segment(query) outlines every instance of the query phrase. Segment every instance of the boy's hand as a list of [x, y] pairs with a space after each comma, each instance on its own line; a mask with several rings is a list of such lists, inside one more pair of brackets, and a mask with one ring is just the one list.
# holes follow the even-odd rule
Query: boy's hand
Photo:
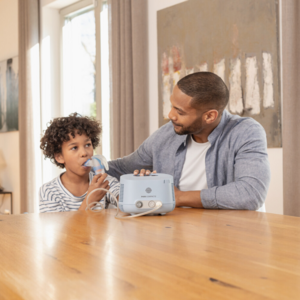
[[[79, 209], [80, 210], [85, 210], [85, 209], [87, 205], [86, 200], [90, 193], [94, 190], [98, 188], [102, 188], [108, 190], [110, 189], [109, 183], [106, 179], [107, 175], [106, 173], [102, 174], [98, 174], [94, 176], [89, 187], [86, 197], [82, 203]], [[88, 198], [89, 203], [96, 202], [100, 201], [106, 194], [108, 192], [101, 190], [99, 190], [95, 192]]]
[[[141, 169], [143, 170], [138, 171], [140, 170], [135, 170], [133, 174], [136, 175], [140, 174], [140, 176], [142, 176], [146, 175], [146, 176], [151, 174], [151, 171], [149, 170]], [[156, 173], [155, 169], [152, 173]]]
[[[98, 188], [101, 188], [109, 190], [110, 186], [109, 187], [109, 183], [106, 179], [107, 175], [106, 173], [102, 174], [98, 174], [94, 176], [89, 187], [87, 196], [89, 193]], [[99, 190], [92, 194], [90, 198], [89, 198], [89, 203], [92, 202], [100, 201], [105, 195], [108, 192], [101, 190]], [[93, 199], [93, 201], [90, 200], [91, 199]]]

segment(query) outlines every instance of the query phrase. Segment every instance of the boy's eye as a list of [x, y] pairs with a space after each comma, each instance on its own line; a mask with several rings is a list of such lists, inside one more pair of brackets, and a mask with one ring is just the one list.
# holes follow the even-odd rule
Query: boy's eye
[[75, 146], [70, 149], [72, 150], [76, 150], [77, 148], [77, 146]]
[[87, 146], [85, 147], [90, 147], [91, 145], [91, 143], [89, 143], [85, 145]]

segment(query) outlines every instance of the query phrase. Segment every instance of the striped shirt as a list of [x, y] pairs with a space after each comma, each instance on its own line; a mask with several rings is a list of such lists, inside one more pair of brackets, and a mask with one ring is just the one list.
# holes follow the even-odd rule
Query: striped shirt
[[[61, 181], [61, 174], [49, 182], [44, 184], [39, 191], [39, 207], [40, 213], [54, 212], [73, 211], [77, 211], [81, 205], [87, 194], [87, 192], [81, 196], [77, 197], [70, 193], [64, 186]], [[113, 177], [108, 175], [106, 179], [109, 183], [110, 188], [109, 190], [116, 198], [119, 194], [119, 189], [120, 185], [117, 179]], [[108, 192], [100, 201], [106, 201], [106, 208], [115, 208], [115, 202]], [[95, 173], [91, 172], [88, 174], [90, 183]]]

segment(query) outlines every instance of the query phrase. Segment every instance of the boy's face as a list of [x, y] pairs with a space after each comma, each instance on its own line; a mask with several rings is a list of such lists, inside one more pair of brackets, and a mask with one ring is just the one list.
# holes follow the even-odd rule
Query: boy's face
[[62, 144], [62, 153], [55, 155], [56, 161], [63, 164], [68, 172], [71, 172], [81, 176], [85, 174], [90, 172], [91, 167], [86, 167], [82, 165], [93, 156], [93, 148], [92, 143], [90, 138], [84, 134], [80, 135], [76, 133], [74, 139], [70, 134], [70, 140]]

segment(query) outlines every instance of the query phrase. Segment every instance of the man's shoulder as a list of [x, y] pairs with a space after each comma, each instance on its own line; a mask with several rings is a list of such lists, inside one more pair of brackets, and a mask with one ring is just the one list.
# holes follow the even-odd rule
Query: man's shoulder
[[256, 145], [259, 143], [266, 146], [267, 144], [266, 133], [263, 127], [257, 121], [250, 117], [241, 117], [237, 115], [233, 115], [227, 112], [226, 113], [226, 119], [222, 128], [222, 132], [218, 138], [219, 143], [226, 145], [232, 149], [238, 149], [244, 145], [251, 143], [251, 145]]
[[260, 134], [265, 133], [264, 129], [260, 123], [259, 123], [254, 119], [250, 117], [242, 117], [237, 115], [233, 115], [227, 112], [227, 121], [225, 126], [224, 129], [225, 132], [229, 133], [234, 136], [236, 135], [241, 136], [246, 136], [244, 137], [254, 134]]

